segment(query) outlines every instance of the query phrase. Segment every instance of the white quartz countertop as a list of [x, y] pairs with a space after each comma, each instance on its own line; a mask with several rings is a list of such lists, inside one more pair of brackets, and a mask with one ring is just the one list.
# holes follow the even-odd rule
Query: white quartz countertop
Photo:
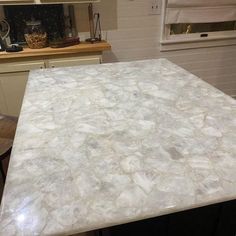
[[30, 74], [16, 135], [0, 212], [0, 235], [6, 236], [17, 235], [23, 236], [44, 235], [67, 235], [143, 219], [228, 200], [236, 199], [236, 101], [179, 67], [164, 59], [141, 61], [32, 71]]

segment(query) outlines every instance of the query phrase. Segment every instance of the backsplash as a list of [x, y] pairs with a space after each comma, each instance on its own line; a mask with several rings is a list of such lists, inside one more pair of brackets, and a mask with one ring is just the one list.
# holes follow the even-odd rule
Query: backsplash
[[25, 42], [24, 33], [25, 26], [25, 22], [30, 20], [33, 18], [36, 20], [41, 20], [42, 24], [48, 35], [48, 39], [51, 40], [64, 36], [65, 29], [64, 24], [64, 19], [63, 4], [57, 4], [55, 5], [40, 5], [18, 6], [4, 6], [4, 10], [5, 16], [10, 25], [11, 29], [10, 36], [12, 43], [20, 43]]

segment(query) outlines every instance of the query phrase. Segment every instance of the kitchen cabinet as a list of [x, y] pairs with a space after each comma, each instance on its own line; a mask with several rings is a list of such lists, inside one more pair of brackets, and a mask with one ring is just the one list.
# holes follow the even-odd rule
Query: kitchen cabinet
[[53, 57], [46, 57], [42, 59], [35, 60], [24, 58], [24, 60], [19, 59], [13, 62], [1, 63], [0, 70], [0, 113], [7, 115], [14, 116], [19, 116], [24, 94], [25, 89], [28, 77], [29, 71], [35, 69], [52, 68], [69, 66], [73, 66], [93, 64], [99, 64], [102, 62], [102, 58], [101, 53], [94, 53], [80, 56], [76, 55], [72, 56], [53, 55]]
[[91, 3], [100, 2], [100, 0], [0, 0], [0, 5], [19, 5], [36, 4], [44, 4], [61, 3]]

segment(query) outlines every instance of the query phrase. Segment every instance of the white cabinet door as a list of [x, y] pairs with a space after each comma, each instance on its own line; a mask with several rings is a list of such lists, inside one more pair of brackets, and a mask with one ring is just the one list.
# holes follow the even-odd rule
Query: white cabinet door
[[5, 106], [5, 111], [3, 111], [4, 114], [12, 116], [19, 116], [20, 111], [24, 94], [29, 72], [14, 72], [16, 73], [12, 73], [0, 74], [0, 79], [1, 87], [2, 89], [6, 107]]
[[30, 61], [32, 62], [5, 63], [1, 64], [0, 71], [0, 113], [13, 116], [19, 116], [24, 94], [25, 89], [28, 78], [29, 70], [32, 69], [38, 69], [46, 67], [44, 61]]
[[99, 64], [101, 63], [101, 59], [98, 55], [98, 57], [94, 57], [82, 58], [81, 57], [77, 58], [67, 58], [51, 60], [48, 61], [48, 66], [49, 68], [66, 67], [75, 66], [84, 65], [95, 64]]
[[39, 61], [31, 61], [19, 62], [13, 63], [15, 62], [9, 63], [2, 63], [0, 67], [0, 73], [18, 72], [30, 71], [31, 70], [37, 69], [41, 69], [45, 68], [45, 62], [41, 60]]

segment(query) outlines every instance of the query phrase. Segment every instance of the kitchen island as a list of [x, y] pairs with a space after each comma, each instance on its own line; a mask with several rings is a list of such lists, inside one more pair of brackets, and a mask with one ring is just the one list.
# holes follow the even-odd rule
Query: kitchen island
[[164, 59], [143, 61], [40, 70], [31, 71], [28, 82], [18, 125], [1, 207], [0, 228], [0, 235], [68, 235], [144, 219], [207, 205], [236, 199], [236, 101], [188, 72]]
[[36, 49], [24, 48], [24, 50], [20, 52], [0, 52], [0, 113], [5, 115], [18, 117], [20, 113], [23, 98], [26, 85], [28, 79], [29, 71], [32, 70], [48, 68], [53, 68], [94, 64], [100, 64], [103, 60], [103, 52], [111, 49], [111, 45], [107, 41], [102, 41], [94, 44], [83, 42], [79, 44], [62, 48], [46, 48]]

